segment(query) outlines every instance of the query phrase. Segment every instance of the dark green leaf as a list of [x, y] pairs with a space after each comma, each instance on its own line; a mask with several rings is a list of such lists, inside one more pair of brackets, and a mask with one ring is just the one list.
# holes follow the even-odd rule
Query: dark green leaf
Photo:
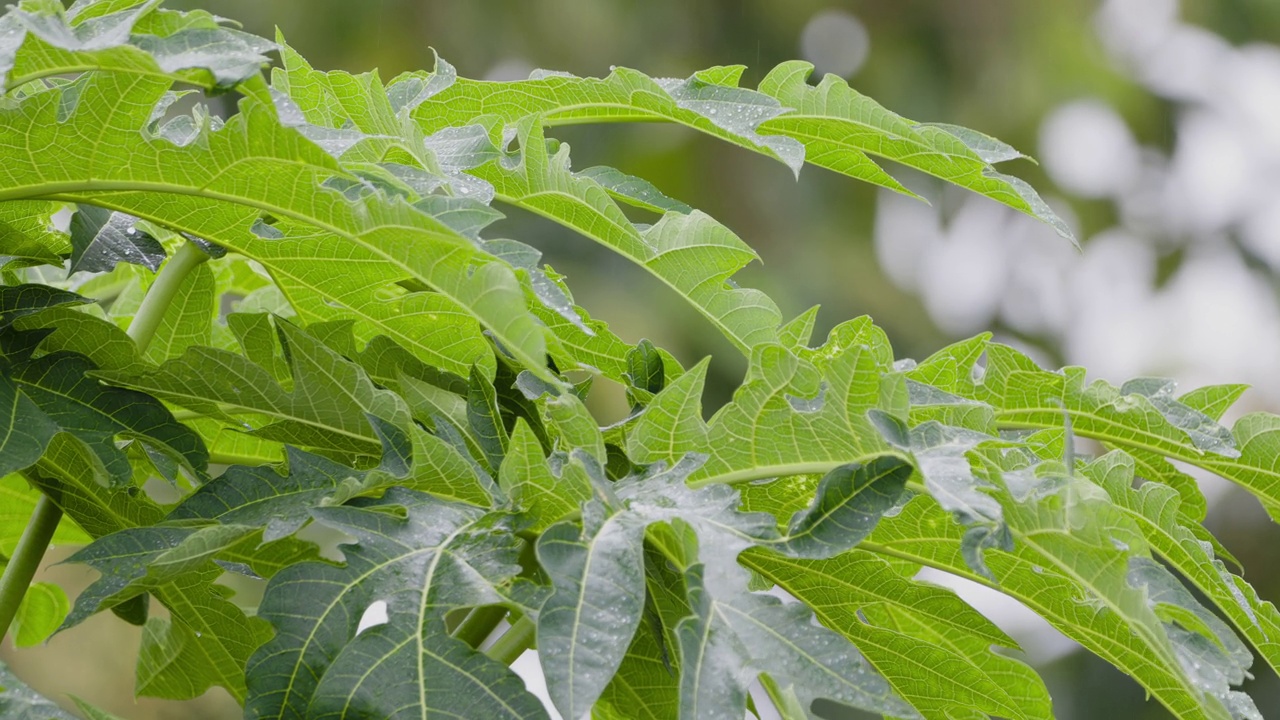
[[206, 469], [208, 454], [197, 434], [175, 421], [171, 413], [156, 399], [137, 391], [105, 386], [89, 376], [98, 368], [83, 355], [62, 351], [34, 358], [18, 344], [30, 344], [34, 333], [9, 333], [7, 357], [0, 361], [0, 413], [5, 413], [1, 424], [14, 429], [0, 440], [0, 475], [30, 466], [44, 451], [55, 434], [65, 432], [87, 448], [95, 471], [113, 484], [126, 484], [132, 481], [132, 469], [124, 452], [115, 445], [117, 436], [142, 441], [179, 461], [197, 478]]
[[784, 542], [777, 546], [778, 550], [796, 557], [820, 558], [833, 556], [851, 548], [872, 531], [884, 513], [895, 507], [902, 499], [906, 483], [913, 470], [910, 464], [895, 456], [883, 456], [864, 464], [851, 464], [835, 468], [823, 478], [811, 505], [807, 510], [797, 512], [792, 518]]
[[136, 228], [138, 218], [90, 205], [80, 204], [72, 219], [70, 229], [72, 249], [71, 271], [104, 272], [113, 270], [118, 262], [125, 262], [143, 266], [155, 272], [167, 256], [159, 241], [147, 233]]
[[538, 559], [550, 578], [554, 591], [539, 612], [537, 627], [538, 648], [551, 698], [563, 717], [583, 717], [593, 706], [618, 669], [640, 623], [645, 601], [643, 534], [644, 522], [627, 512], [610, 514], [598, 501], [586, 505], [581, 529], [570, 523], [555, 524], [540, 537], [537, 547]]
[[888, 682], [874, 671], [850, 643], [834, 633], [811, 622], [812, 611], [800, 604], [785, 605], [775, 597], [747, 592], [717, 594], [708, 590], [704, 583], [702, 565], [696, 565], [685, 573], [694, 616], [681, 622], [678, 628], [682, 658], [681, 717], [737, 720], [744, 715], [748, 687], [757, 672], [767, 672], [780, 686], [793, 688], [805, 708], [818, 697], [898, 718], [919, 717], [908, 705], [894, 694]]
[[[522, 681], [509, 670], [447, 634], [444, 615], [453, 608], [501, 603], [497, 588], [517, 573], [518, 541], [505, 527], [506, 519], [469, 506], [448, 503], [423, 495], [393, 488], [384, 499], [357, 507], [326, 507], [312, 511], [316, 520], [356, 537], [356, 544], [343, 546], [345, 567], [308, 563], [289, 567], [272, 578], [258, 613], [276, 628], [276, 637], [258, 651], [248, 665], [250, 693], [245, 712], [255, 718], [421, 717], [441, 713], [460, 717], [525, 719], [547, 717], [539, 701], [525, 690]], [[374, 602], [384, 602], [388, 622], [357, 632], [358, 621]]]
[[20, 318], [37, 313], [49, 308], [70, 305], [76, 305], [94, 302], [89, 298], [83, 297], [72, 292], [38, 284], [25, 284], [14, 286], [0, 286], [0, 330], [7, 328]]

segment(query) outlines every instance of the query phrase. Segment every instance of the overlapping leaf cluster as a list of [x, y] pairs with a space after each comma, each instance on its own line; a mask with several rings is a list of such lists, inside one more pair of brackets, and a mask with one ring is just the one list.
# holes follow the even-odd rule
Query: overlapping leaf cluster
[[[919, 364], [895, 359], [885, 334], [865, 318], [841, 324], [813, 348], [814, 310], [788, 322], [770, 298], [731, 280], [756, 255], [727, 227], [615, 168], [572, 169], [569, 148], [546, 135], [560, 123], [671, 121], [782, 161], [798, 173], [805, 162], [907, 193], [876, 161], [892, 159], [1067, 229], [1026, 184], [992, 167], [1019, 154], [972, 130], [906, 121], [831, 76], [811, 86], [804, 63], [782, 64], [753, 89], [739, 87], [742, 67], [720, 67], [674, 81], [620, 68], [601, 80], [539, 71], [523, 82], [465, 81], [447, 64], [392, 79], [315, 70], [283, 42], [249, 37], [205, 13], [168, 11], [153, 0], [24, 0], [0, 20], [0, 434], [7, 554], [40, 492], [68, 514], [58, 541], [85, 544], [72, 558], [101, 574], [71, 608], [52, 585], [31, 588], [17, 634], [32, 642], [108, 608], [144, 628], [137, 692], [184, 700], [219, 684], [244, 703], [246, 718], [432, 717], [539, 718], [549, 713], [506, 665], [536, 645], [555, 708], [564, 718], [737, 718], [768, 702], [786, 717], [825, 716], [841, 704], [896, 718], [1051, 717], [1051, 700], [1037, 673], [1007, 652], [1018, 644], [948, 590], [914, 579], [922, 567], [955, 573], [1013, 596], [1132, 677], [1180, 718], [1260, 718], [1240, 686], [1257, 655], [1280, 669], [1280, 614], [1227, 565], [1231, 558], [1202, 527], [1206, 503], [1182, 464], [1223, 475], [1280, 509], [1280, 417], [1260, 414], [1218, 424], [1243, 387], [1211, 387], [1176, 396], [1170, 382], [1088, 383], [1081, 368], [1051, 372], [984, 336], [949, 347]], [[612, 250], [671, 287], [749, 359], [749, 372], [731, 401], [707, 419], [701, 404], [707, 361], [689, 367], [647, 342], [631, 346], [582, 309], [534, 247], [484, 233], [504, 205], [530, 210]], [[626, 420], [603, 428], [586, 405], [593, 382], [622, 384], [632, 408]], [[229, 119], [208, 112], [191, 89], [242, 94]], [[5, 677], [0, 702], [41, 718], [38, 698]], [[1076, 456], [1074, 438], [1095, 438], [1108, 452], [1097, 459]], [[252, 607], [227, 587], [264, 585], [261, 603]], [[281, 58], [268, 83], [259, 70], [272, 50]]]

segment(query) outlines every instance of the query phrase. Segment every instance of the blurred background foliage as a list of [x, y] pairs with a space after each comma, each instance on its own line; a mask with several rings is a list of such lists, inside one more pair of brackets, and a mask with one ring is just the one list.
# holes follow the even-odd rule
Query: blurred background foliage
[[[757, 249], [763, 259], [735, 279], [770, 293], [789, 316], [820, 303], [819, 330], [867, 313], [887, 330], [900, 356], [923, 357], [950, 341], [988, 329], [1053, 366], [1081, 363], [1112, 382], [1143, 374], [1175, 377], [1185, 388], [1213, 382], [1250, 382], [1243, 409], [1280, 410], [1280, 46], [1280, 4], [1272, 0], [965, 0], [770, 0], [171, 0], [170, 6], [207, 9], [270, 37], [276, 27], [315, 67], [361, 72], [377, 67], [386, 81], [402, 71], [432, 67], [433, 49], [469, 78], [516, 79], [539, 67], [601, 77], [615, 64], [679, 78], [711, 65], [744, 64], [749, 86], [780, 61], [803, 57], [911, 119], [960, 124], [987, 132], [1042, 160], [1007, 169], [1033, 183], [1077, 231], [1084, 247], [1079, 253], [1049, 231], [986, 201], [893, 168], [928, 204], [897, 197], [809, 167], [796, 182], [785, 166], [673, 127], [563, 127], [552, 133], [571, 144], [576, 168], [606, 163], [651, 180], [663, 191], [719, 218]], [[707, 404], [712, 409], [727, 399], [746, 366], [677, 297], [605, 250], [544, 221], [512, 211], [494, 230], [534, 243], [569, 280], [579, 302], [632, 342], [647, 336], [687, 363], [715, 354]], [[1068, 720], [1169, 717], [1126, 678], [1074, 646], [1015, 604], [959, 585], [961, 591], [1019, 640], [1050, 683], [1058, 717]], [[1280, 533], [1249, 498], [1207, 478], [1211, 528], [1241, 560], [1262, 597], [1280, 598]], [[39, 649], [3, 652], [17, 668], [96, 700], [108, 698], [113, 686], [90, 670], [96, 634], [137, 643], [109, 613]], [[236, 715], [227, 698], [210, 696], [196, 704], [132, 703], [122, 683], [103, 705], [129, 718], [222, 718]], [[1280, 713], [1280, 682], [1263, 670], [1249, 688], [1265, 716]], [[620, 394], [596, 405], [605, 418], [623, 412]], [[61, 580], [75, 583], [74, 570], [60, 567]]]

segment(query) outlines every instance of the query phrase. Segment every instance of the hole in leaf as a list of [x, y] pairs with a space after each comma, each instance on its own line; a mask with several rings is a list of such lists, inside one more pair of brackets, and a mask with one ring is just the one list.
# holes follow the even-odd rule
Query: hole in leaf
[[338, 529], [314, 520], [294, 534], [296, 538], [300, 540], [315, 543], [319, 548], [319, 554], [321, 558], [340, 563], [345, 562], [345, 557], [340, 548], [341, 545], [356, 543], [356, 538]]
[[387, 611], [388, 607], [387, 602], [382, 600], [378, 600], [369, 605], [364, 612], [359, 622], [356, 633], [357, 636], [369, 629], [386, 624], [389, 620]]

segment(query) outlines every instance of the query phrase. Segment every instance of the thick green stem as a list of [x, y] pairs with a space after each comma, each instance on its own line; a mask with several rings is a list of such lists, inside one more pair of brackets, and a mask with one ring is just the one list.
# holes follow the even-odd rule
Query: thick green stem
[[209, 259], [208, 255], [193, 243], [185, 242], [162, 268], [148, 291], [128, 329], [128, 334], [138, 346], [140, 351], [145, 351], [177, 293], [191, 272], [198, 266]]
[[479, 648], [507, 614], [507, 609], [501, 606], [487, 606], [474, 608], [468, 615], [455, 632], [454, 637], [465, 642], [473, 648]]
[[14, 552], [0, 577], [0, 638], [7, 634], [20, 605], [62, 517], [62, 510], [47, 496], [41, 495]]
[[508, 631], [498, 638], [495, 642], [486, 652], [489, 657], [506, 665], [513, 663], [528, 649], [533, 646], [536, 634], [536, 624], [526, 616], [517, 621]]

